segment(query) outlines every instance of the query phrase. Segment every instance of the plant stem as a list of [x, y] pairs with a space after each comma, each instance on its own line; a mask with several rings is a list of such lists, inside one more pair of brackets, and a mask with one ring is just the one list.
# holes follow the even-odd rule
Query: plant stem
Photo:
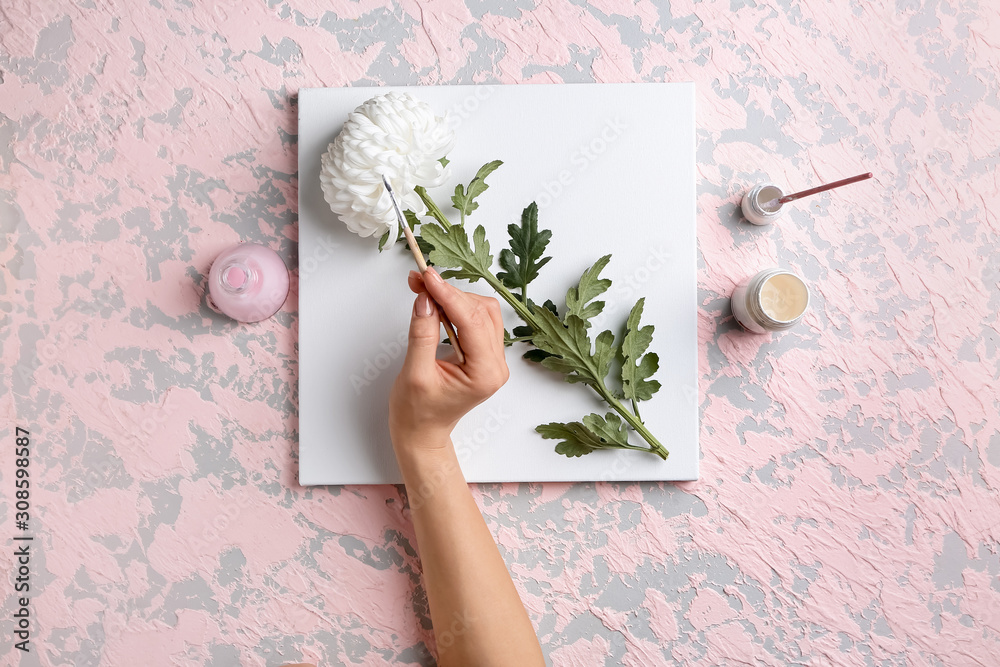
[[[602, 380], [598, 378], [599, 386], [595, 386], [587, 383], [597, 393], [650, 445], [650, 449], [642, 448], [637, 448], [643, 451], [649, 451], [666, 460], [668, 455], [667, 451], [645, 426], [639, 418], [622, 405], [604, 385]], [[482, 276], [494, 289], [500, 296], [512, 306], [525, 323], [532, 327], [536, 331], [541, 330], [526, 305], [521, 303], [492, 273]]]
[[668, 452], [637, 417], [624, 407], [618, 399], [612, 395], [602, 383], [599, 387], [594, 387], [595, 391], [643, 438], [651, 447], [647, 450], [643, 450], [655, 454], [665, 461], [668, 456]]
[[[429, 195], [423, 186], [416, 186], [414, 189], [415, 191], [427, 207], [430, 214], [441, 224], [444, 229], [450, 229], [451, 225], [447, 218], [441, 210]], [[461, 219], [464, 226], [464, 214]]]
[[541, 328], [536, 321], [533, 315], [525, 303], [523, 303], [509, 290], [490, 272], [485, 275], [481, 276], [507, 303], [511, 305], [525, 323], [532, 327], [535, 331], [539, 331]]
[[631, 398], [631, 403], [632, 409], [636, 416], [641, 422], [642, 420], [641, 415], [640, 415], [637, 401], [633, 398], [632, 400]]
[[[637, 447], [629, 445], [619, 447], [625, 449], [633, 449], [653, 453], [665, 461], [669, 453], [644, 425], [637, 415], [629, 411], [605, 386], [602, 378], [595, 378], [597, 384], [586, 383], [614, 410], [649, 444], [650, 448]], [[517, 298], [491, 271], [479, 276], [484, 280], [516, 311], [520, 318], [536, 332], [542, 330], [526, 303]], [[427, 207], [432, 216], [447, 230], [451, 227], [444, 215], [422, 186], [417, 186], [415, 190]]]
[[612, 448], [624, 449], [638, 451], [648, 453], [658, 453], [651, 449], [651, 448], [633, 445], [630, 444], [620, 445], [615, 444]]

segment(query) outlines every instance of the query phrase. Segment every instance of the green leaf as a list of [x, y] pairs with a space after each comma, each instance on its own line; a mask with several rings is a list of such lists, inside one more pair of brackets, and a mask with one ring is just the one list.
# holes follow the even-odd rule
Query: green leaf
[[611, 362], [617, 353], [617, 349], [614, 344], [615, 335], [609, 330], [605, 330], [595, 338], [595, 346], [594, 357], [598, 371], [598, 377], [605, 378], [609, 373]]
[[579, 457], [600, 449], [634, 449], [628, 442], [628, 427], [616, 414], [609, 412], [603, 417], [593, 413], [583, 418], [582, 422], [561, 423], [557, 422], [540, 425], [535, 429], [543, 438], [561, 440], [556, 446], [555, 451], [568, 457]]
[[[537, 430], [547, 438], [560, 439], [555, 451], [568, 456], [580, 456], [600, 448], [630, 449], [652, 453], [666, 460], [668, 452], [643, 424], [633, 401], [633, 414], [607, 385], [606, 378], [619, 358], [624, 362], [625, 354], [618, 350], [613, 332], [604, 331], [594, 337], [590, 336], [591, 319], [603, 311], [604, 303], [596, 299], [610, 288], [611, 281], [600, 277], [611, 256], [602, 257], [583, 273], [577, 285], [568, 292], [563, 317], [550, 299], [539, 306], [523, 294], [523, 290], [547, 259], [542, 258], [549, 239], [537, 232], [537, 212], [527, 211], [517, 232], [509, 230], [519, 246], [510, 248], [510, 256], [504, 259], [505, 278], [522, 290], [522, 298], [518, 299], [504, 281], [491, 273], [493, 260], [484, 226], [477, 227], [471, 237], [465, 225], [451, 225], [424, 189], [418, 186], [417, 191], [433, 219], [420, 223], [421, 247], [429, 251], [429, 262], [443, 268], [443, 277], [459, 277], [473, 282], [484, 279], [512, 306], [524, 322], [512, 335], [504, 330], [504, 342], [511, 343], [517, 338], [533, 344], [523, 357], [562, 374], [567, 382], [588, 384], [612, 411], [603, 417], [592, 413], [578, 422], [542, 424]], [[660, 385], [649, 379], [659, 363], [655, 353], [643, 354], [650, 344], [641, 338], [650, 331], [638, 327], [641, 305], [633, 322], [622, 331], [622, 343], [629, 334], [629, 360], [634, 363], [636, 395], [654, 392]], [[486, 189], [485, 177], [500, 165], [499, 161], [485, 165], [467, 191], [459, 187], [457, 205], [464, 216], [477, 207], [472, 199]], [[628, 443], [628, 437], [634, 431], [651, 447], [634, 446]]]
[[[417, 227], [421, 224], [419, 217], [411, 210], [407, 209], [403, 211], [404, 217], [413, 234], [419, 250], [426, 256], [433, 250], [433, 245], [425, 240], [417, 231]], [[400, 245], [402, 252], [410, 253], [409, 246], [405, 242]], [[401, 228], [398, 241], [404, 240]], [[434, 263], [429, 262], [429, 265]]]
[[582, 418], [583, 424], [593, 433], [597, 435], [606, 446], [624, 447], [629, 445], [628, 440], [628, 427], [617, 414], [610, 412], [603, 417], [593, 413]]
[[591, 354], [591, 344], [582, 320], [573, 315], [568, 315], [566, 326], [548, 310], [543, 308], [536, 311], [536, 320], [539, 326], [534, 335], [533, 344], [538, 348], [553, 355], [541, 361], [544, 365], [552, 370], [566, 374], [568, 382], [586, 381], [590, 383], [596, 382], [597, 367]]
[[[558, 317], [559, 317], [558, 309], [554, 303], [551, 299], [546, 299], [546, 301], [540, 306], [548, 310]], [[527, 301], [528, 309], [533, 313], [539, 308], [538, 304], [529, 298]]]
[[440, 274], [445, 278], [459, 278], [474, 282], [489, 275], [493, 260], [484, 227], [480, 225], [475, 229], [473, 237], [474, 248], [470, 243], [464, 226], [454, 225], [446, 230], [435, 223], [425, 223], [421, 225], [422, 235], [434, 246], [430, 253], [430, 260], [434, 265], [451, 269]]
[[593, 301], [599, 296], [608, 290], [612, 284], [610, 279], [600, 279], [600, 274], [610, 260], [611, 255], [605, 255], [583, 273], [577, 286], [569, 289], [566, 298], [566, 303], [569, 315], [574, 315], [583, 321], [586, 328], [590, 326], [589, 320], [602, 312], [605, 305], [603, 301]]
[[540, 363], [545, 359], [554, 355], [542, 350], [536, 348], [526, 351], [522, 356], [523, 359], [536, 363]]
[[[418, 248], [425, 256], [430, 254], [433, 251], [434, 247], [431, 243], [427, 241], [420, 235], [415, 235], [415, 240], [417, 243]], [[409, 252], [404, 243], [404, 249]], [[429, 266], [433, 264], [433, 262], [429, 262]]]
[[527, 325], [520, 325], [513, 328], [512, 332], [515, 337], [525, 337], [533, 335], [533, 330], [531, 326]]
[[566, 381], [571, 383], [582, 382], [597, 388], [603, 386], [603, 379], [607, 374], [612, 359], [616, 352], [613, 345], [614, 335], [609, 331], [602, 332], [596, 339], [594, 351], [584, 322], [577, 315], [567, 314], [565, 326], [552, 311], [542, 307], [535, 312], [539, 330], [534, 332], [532, 342], [535, 347], [552, 355], [540, 360], [543, 365], [551, 370], [564, 373]]
[[508, 233], [510, 237], [510, 248], [501, 251], [499, 257], [499, 265], [506, 270], [495, 274], [510, 290], [520, 290], [519, 296], [524, 300], [528, 284], [538, 276], [539, 269], [551, 260], [551, 257], [542, 257], [552, 234], [550, 230], [538, 230], [537, 225], [538, 210], [536, 202], [532, 202], [522, 213], [520, 226], [513, 224], [508, 225]]
[[480, 206], [473, 200], [487, 190], [489, 186], [485, 183], [485, 178], [503, 164], [502, 161], [494, 160], [481, 167], [469, 185], [467, 191], [460, 183], [455, 189], [455, 193], [452, 199], [453, 206], [464, 216], [469, 215]]
[[571, 458], [585, 455], [603, 447], [599, 437], [594, 434], [580, 422], [573, 422], [565, 423], [553, 422], [537, 426], [535, 430], [545, 439], [555, 439], [562, 440], [555, 447], [556, 452]]
[[440, 164], [444, 167], [445, 167], [451, 162], [445, 157], [443, 157], [438, 160]]
[[655, 392], [659, 390], [661, 385], [657, 380], [648, 380], [658, 369], [658, 355], [651, 353], [643, 355], [651, 343], [654, 330], [652, 324], [641, 328], [639, 325], [644, 306], [644, 298], [640, 298], [633, 307], [626, 322], [626, 331], [620, 348], [623, 357], [622, 374], [622, 387], [625, 398], [637, 401], [649, 400]]
[[389, 229], [380, 237], [378, 244], [378, 249], [381, 253], [389, 239]]
[[412, 231], [416, 231], [417, 226], [421, 223], [417, 215], [411, 210], [408, 209], [403, 211], [403, 214], [406, 221], [411, 230]]

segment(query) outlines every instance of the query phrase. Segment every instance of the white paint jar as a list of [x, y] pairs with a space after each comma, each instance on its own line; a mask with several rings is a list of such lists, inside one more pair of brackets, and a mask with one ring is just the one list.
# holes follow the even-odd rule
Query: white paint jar
[[779, 204], [768, 206], [764, 205], [785, 195], [780, 188], [772, 183], [764, 183], [757, 185], [744, 195], [741, 202], [741, 209], [746, 220], [756, 225], [768, 225], [783, 214], [783, 205]]
[[743, 282], [735, 289], [731, 300], [732, 310], [735, 318], [746, 330], [758, 334], [784, 331], [798, 323], [808, 308], [810, 297], [808, 288], [804, 280], [793, 272], [776, 268], [761, 271]]

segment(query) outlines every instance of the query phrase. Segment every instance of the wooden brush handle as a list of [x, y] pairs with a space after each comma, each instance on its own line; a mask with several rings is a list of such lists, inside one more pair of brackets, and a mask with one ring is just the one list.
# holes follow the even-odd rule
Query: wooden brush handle
[[[435, 306], [441, 322], [444, 327], [450, 342], [455, 351], [457, 359], [459, 364], [465, 364], [465, 357], [458, 340], [457, 334], [452, 323], [445, 313], [441, 306], [431, 299]], [[404, 223], [402, 226], [408, 245], [422, 275], [426, 272], [428, 268], [422, 253], [419, 249], [414, 236], [408, 225]]]
[[792, 194], [786, 195], [778, 199], [779, 204], [787, 203], [804, 197], [823, 192], [854, 183], [871, 178], [873, 176], [871, 172], [867, 173], [845, 179]]

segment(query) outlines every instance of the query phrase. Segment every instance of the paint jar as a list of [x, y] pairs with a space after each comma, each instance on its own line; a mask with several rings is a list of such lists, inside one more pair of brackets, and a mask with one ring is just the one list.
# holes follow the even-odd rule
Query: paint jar
[[746, 220], [756, 225], [768, 225], [780, 217], [783, 213], [783, 205], [777, 203], [766, 206], [771, 202], [783, 196], [782, 190], [777, 186], [771, 183], [764, 183], [757, 185], [744, 195], [741, 202], [741, 209]]
[[795, 273], [780, 269], [774, 268], [764, 270], [744, 281], [734, 290], [731, 302], [733, 314], [738, 322], [748, 331], [758, 334], [784, 331], [796, 325], [809, 307], [809, 290], [803, 279]]
[[230, 247], [218, 255], [209, 270], [207, 303], [210, 307], [240, 322], [253, 323], [269, 318], [279, 310], [287, 297], [289, 286], [288, 270], [279, 256], [271, 249], [261, 245], [245, 243]]

